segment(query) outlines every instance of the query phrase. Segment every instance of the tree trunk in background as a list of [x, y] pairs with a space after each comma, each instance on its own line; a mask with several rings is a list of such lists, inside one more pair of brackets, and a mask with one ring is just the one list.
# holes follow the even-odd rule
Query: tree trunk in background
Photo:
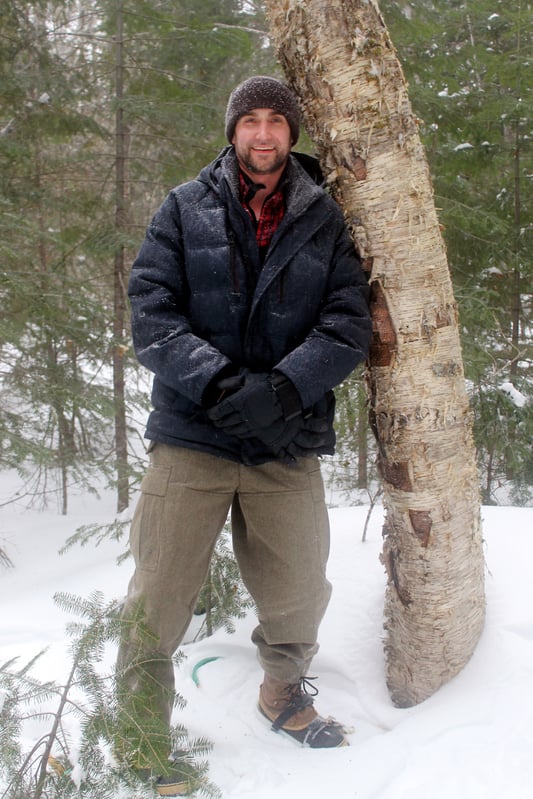
[[366, 398], [363, 390], [358, 387], [357, 396], [357, 412], [358, 416], [357, 423], [357, 451], [358, 455], [357, 476], [357, 488], [360, 490], [365, 490], [369, 488], [368, 471], [368, 459], [369, 455], [368, 448], [368, 424], [366, 410]]
[[129, 503], [128, 454], [126, 414], [124, 355], [127, 349], [125, 342], [126, 308], [126, 271], [124, 238], [126, 222], [126, 164], [128, 145], [128, 133], [123, 114], [123, 83], [124, 75], [123, 52], [123, 15], [122, 0], [117, 1], [116, 66], [116, 84], [115, 88], [116, 114], [115, 140], [116, 144], [115, 169], [116, 191], [115, 214], [115, 228], [117, 240], [114, 262], [114, 304], [113, 327], [113, 381], [115, 436], [115, 452], [117, 483], [117, 511], [121, 512], [127, 508]]
[[316, 146], [328, 181], [332, 184], [371, 276], [374, 335], [368, 378], [372, 423], [377, 437], [385, 507], [383, 560], [388, 576], [385, 609], [387, 681], [392, 699], [397, 706], [410, 706], [425, 699], [458, 672], [469, 659], [477, 643], [484, 621], [484, 571], [477, 472], [458, 330], [456, 306], [434, 202], [428, 167], [409, 100], [403, 73], [376, 3], [372, 0], [266, 0], [271, 29], [287, 79], [301, 99], [306, 126]]

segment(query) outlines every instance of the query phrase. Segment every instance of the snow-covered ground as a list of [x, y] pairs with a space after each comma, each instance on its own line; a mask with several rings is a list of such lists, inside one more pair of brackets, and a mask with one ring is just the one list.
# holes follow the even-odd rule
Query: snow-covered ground
[[[249, 637], [254, 624], [253, 616], [240, 621], [233, 636], [220, 631], [210, 638], [183, 646], [187, 658], [177, 671], [177, 689], [188, 702], [180, 717], [193, 737], [206, 736], [213, 742], [209, 775], [226, 799], [404, 799], [528, 799], [533, 797], [533, 556], [533, 508], [493, 507], [483, 509], [487, 570], [487, 621], [479, 646], [463, 672], [424, 703], [409, 709], [396, 709], [390, 702], [384, 680], [382, 613], [385, 577], [380, 561], [382, 510], [375, 508], [364, 544], [361, 538], [367, 507], [331, 508], [332, 544], [329, 573], [335, 591], [321, 630], [321, 648], [311, 671], [319, 677], [318, 709], [354, 727], [350, 747], [332, 751], [304, 750], [285, 737], [272, 733], [255, 708], [261, 673]], [[79, 496], [69, 516], [61, 517], [52, 510], [39, 512], [14, 505], [3, 506], [0, 515], [0, 541], [13, 561], [13, 568], [0, 570], [0, 663], [18, 655], [23, 663], [45, 646], [49, 649], [36, 668], [36, 675], [61, 680], [69, 669], [65, 625], [69, 620], [53, 601], [53, 593], [64, 591], [84, 597], [99, 589], [107, 599], [124, 596], [132, 562], [115, 563], [125, 544], [107, 541], [99, 546], [75, 547], [60, 556], [58, 551], [79, 525], [113, 519], [113, 497]], [[193, 668], [205, 658], [218, 658], [197, 669], [198, 685], [192, 678]]]

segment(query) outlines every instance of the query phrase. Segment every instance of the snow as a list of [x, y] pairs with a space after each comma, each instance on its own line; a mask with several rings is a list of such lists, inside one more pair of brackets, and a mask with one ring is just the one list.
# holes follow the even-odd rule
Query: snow
[[[533, 581], [529, 578], [533, 553], [533, 508], [483, 507], [487, 570], [487, 622], [475, 654], [460, 674], [421, 705], [408, 709], [394, 708], [387, 693], [384, 676], [382, 613], [385, 577], [380, 561], [382, 509], [374, 508], [365, 542], [360, 541], [367, 507], [331, 507], [332, 543], [329, 572], [334, 594], [321, 629], [321, 646], [311, 672], [319, 677], [318, 709], [354, 727], [349, 747], [331, 751], [305, 749], [270, 730], [255, 708], [261, 674], [249, 636], [255, 623], [252, 615], [238, 622], [233, 636], [219, 630], [213, 637], [183, 646], [187, 658], [176, 672], [177, 688], [188, 704], [178, 715], [193, 737], [206, 736], [213, 742], [209, 774], [225, 799], [311, 799], [326, 796], [338, 799], [410, 799], [423, 796], [437, 799], [531, 799], [533, 780], [533, 615]], [[69, 669], [65, 624], [71, 620], [53, 603], [52, 594], [63, 590], [82, 597], [101, 589], [107, 599], [124, 596], [131, 569], [131, 560], [115, 563], [125, 544], [106, 541], [99, 546], [73, 547], [60, 557], [58, 551], [79, 525], [113, 520], [113, 497], [104, 495], [102, 499], [80, 495], [70, 516], [58, 516], [53, 509], [39, 512], [11, 504], [2, 506], [0, 541], [15, 565], [0, 574], [1, 631], [0, 662], [18, 655], [23, 663], [45, 646], [49, 650], [36, 667], [36, 676], [62, 679]], [[114, 652], [110, 653], [105, 667], [111, 668]], [[191, 678], [196, 665], [198, 686]], [[200, 666], [203, 658], [218, 658]]]
[[527, 404], [527, 400], [526, 396], [519, 391], [511, 382], [505, 382], [500, 385], [501, 391], [508, 397], [517, 408], [523, 408]]

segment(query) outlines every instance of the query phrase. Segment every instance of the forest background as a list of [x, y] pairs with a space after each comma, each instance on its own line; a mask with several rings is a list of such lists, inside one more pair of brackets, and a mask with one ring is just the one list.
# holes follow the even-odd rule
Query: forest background
[[[131, 351], [126, 290], [129, 268], [150, 218], [171, 187], [193, 176], [224, 147], [223, 119], [228, 95], [236, 84], [253, 73], [281, 74], [270, 41], [262, 3], [238, 0], [48, 0], [3, 0], [0, 12], [0, 292], [0, 470], [17, 469], [21, 483], [16, 497], [38, 502], [57, 502], [60, 513], [67, 513], [71, 485], [95, 491], [103, 476], [117, 491], [117, 511], [125, 510], [144, 468], [141, 419], [149, 407], [149, 383]], [[533, 4], [524, 1], [382, 0], [379, 4], [404, 68], [430, 165], [459, 310], [465, 370], [471, 398], [483, 504], [533, 504], [533, 349], [531, 339], [533, 302]], [[328, 464], [329, 479], [355, 499], [373, 500], [379, 490], [362, 381], [358, 372], [338, 389], [338, 453]], [[304, 136], [298, 148], [313, 153], [312, 143]]]

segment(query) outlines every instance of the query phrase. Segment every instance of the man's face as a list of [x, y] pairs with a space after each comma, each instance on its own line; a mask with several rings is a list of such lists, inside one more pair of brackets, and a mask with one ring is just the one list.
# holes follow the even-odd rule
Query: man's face
[[272, 174], [282, 169], [285, 165], [289, 156], [292, 143], [291, 131], [286, 118], [272, 109], [260, 108], [251, 111], [238, 119], [232, 141], [238, 159], [242, 166], [249, 172], [256, 175], [263, 175]]

